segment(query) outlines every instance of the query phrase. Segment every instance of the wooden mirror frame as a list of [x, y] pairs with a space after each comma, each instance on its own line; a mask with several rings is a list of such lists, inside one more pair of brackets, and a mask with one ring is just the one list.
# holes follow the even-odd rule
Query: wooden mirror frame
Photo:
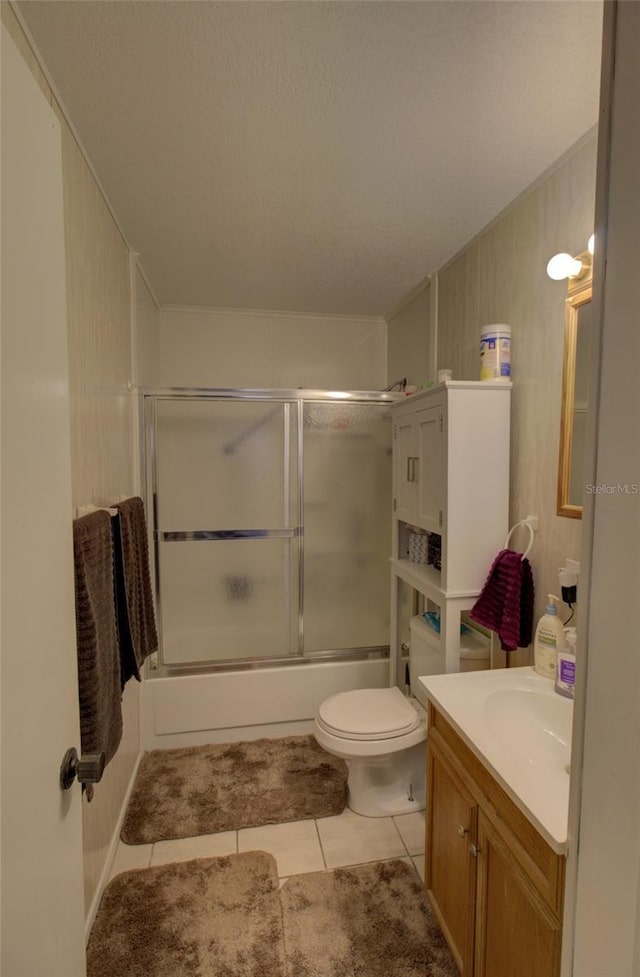
[[565, 321], [563, 378], [557, 496], [557, 515], [566, 517], [582, 519], [583, 506], [570, 503], [569, 499], [572, 444], [575, 381], [576, 351], [579, 309], [592, 300], [592, 257], [588, 251], [576, 256], [586, 267], [586, 272], [578, 278], [569, 279], [565, 304]]

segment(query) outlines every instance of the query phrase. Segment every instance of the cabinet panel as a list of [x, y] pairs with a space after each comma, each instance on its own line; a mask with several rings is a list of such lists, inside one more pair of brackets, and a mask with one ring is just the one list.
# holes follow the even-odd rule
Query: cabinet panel
[[393, 490], [395, 502], [395, 515], [399, 518], [411, 523], [415, 516], [415, 484], [414, 477], [417, 453], [415, 416], [411, 413], [403, 416], [398, 416], [394, 424], [393, 459]]
[[443, 474], [444, 464], [442, 446], [442, 410], [439, 404], [416, 413], [416, 429], [418, 448], [418, 461], [416, 465], [416, 520], [418, 525], [424, 529], [438, 534], [442, 532], [443, 494]]
[[481, 811], [479, 819], [476, 930], [475, 977], [552, 977], [559, 973], [561, 941], [561, 929], [559, 921], [551, 914], [518, 866], [498, 833]]
[[425, 886], [429, 899], [443, 931], [462, 977], [471, 977], [473, 966], [474, 925], [475, 909], [476, 863], [469, 845], [476, 842], [478, 804], [459, 781], [445, 760], [428, 744], [428, 823], [425, 868]]

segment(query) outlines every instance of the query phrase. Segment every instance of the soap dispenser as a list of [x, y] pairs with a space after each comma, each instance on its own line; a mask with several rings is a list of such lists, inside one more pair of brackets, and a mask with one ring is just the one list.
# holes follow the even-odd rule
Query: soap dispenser
[[534, 669], [541, 675], [555, 681], [556, 677], [557, 661], [558, 652], [564, 650], [564, 632], [562, 622], [558, 616], [557, 605], [559, 598], [549, 593], [545, 613], [540, 619], [536, 629], [534, 641]]

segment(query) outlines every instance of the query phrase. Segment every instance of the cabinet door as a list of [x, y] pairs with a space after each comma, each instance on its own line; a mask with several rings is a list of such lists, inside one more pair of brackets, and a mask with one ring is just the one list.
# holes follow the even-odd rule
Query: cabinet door
[[[425, 890], [462, 977], [471, 977], [473, 969], [473, 955], [475, 912], [476, 862], [469, 847], [476, 840], [478, 808], [475, 801], [456, 776], [449, 763], [428, 740], [428, 803], [425, 872]], [[508, 977], [515, 977], [515, 971]]]
[[415, 478], [417, 470], [417, 447], [415, 413], [398, 416], [394, 423], [393, 458], [393, 489], [395, 504], [394, 514], [398, 518], [408, 522], [413, 522], [415, 518]]
[[481, 812], [479, 820], [478, 851], [478, 879], [476, 917], [475, 977], [557, 977], [560, 968], [561, 924], [550, 912], [517, 864], [504, 839]]
[[416, 468], [416, 522], [421, 528], [438, 534], [442, 534], [443, 504], [443, 472], [444, 468], [442, 426], [442, 408], [438, 405], [416, 412], [416, 430], [418, 445], [418, 462]]

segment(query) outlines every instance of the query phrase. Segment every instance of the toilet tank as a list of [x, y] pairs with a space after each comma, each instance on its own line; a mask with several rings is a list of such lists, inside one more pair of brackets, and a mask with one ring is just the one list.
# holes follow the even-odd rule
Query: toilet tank
[[410, 619], [409, 625], [410, 631], [410, 656], [409, 660], [410, 672], [411, 692], [426, 707], [426, 693], [417, 681], [418, 676], [427, 675], [442, 674], [446, 671], [445, 666], [445, 656], [439, 637], [421, 616], [415, 616]]

